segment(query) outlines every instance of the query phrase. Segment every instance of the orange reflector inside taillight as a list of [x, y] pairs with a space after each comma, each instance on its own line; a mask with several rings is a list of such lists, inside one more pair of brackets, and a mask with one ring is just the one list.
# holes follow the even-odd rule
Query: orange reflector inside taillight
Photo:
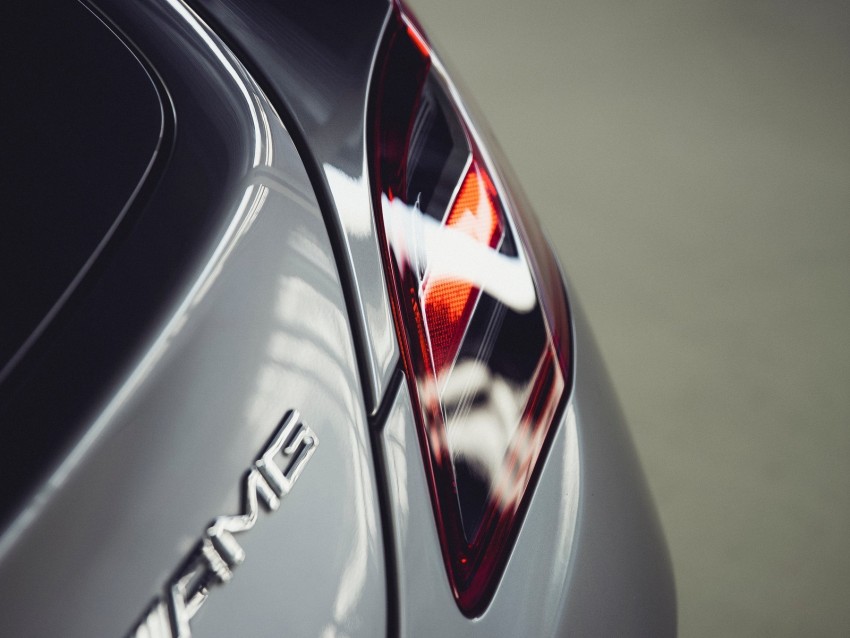
[[446, 226], [463, 232], [480, 242], [495, 247], [495, 240], [499, 234], [500, 226], [496, 190], [486, 172], [473, 163], [466, 175], [446, 220]]
[[[443, 276], [431, 279], [426, 283], [423, 296], [433, 369], [437, 376], [454, 362], [470, 315], [480, 292], [470, 281], [459, 278]], [[497, 192], [485, 170], [472, 162], [444, 223], [446, 228], [463, 233], [478, 242], [492, 248], [497, 246], [503, 235], [498, 206]]]

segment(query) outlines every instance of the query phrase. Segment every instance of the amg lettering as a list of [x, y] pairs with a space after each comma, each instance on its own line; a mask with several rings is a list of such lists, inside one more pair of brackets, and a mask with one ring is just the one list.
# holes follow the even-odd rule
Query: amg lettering
[[187, 638], [191, 635], [190, 622], [207, 599], [211, 588], [227, 583], [233, 577], [233, 570], [245, 560], [245, 553], [234, 535], [243, 533], [253, 528], [257, 522], [261, 503], [268, 512], [276, 511], [285, 495], [289, 492], [318, 445], [318, 440], [312, 430], [301, 422], [297, 411], [292, 410], [283, 419], [270, 443], [248, 471], [244, 479], [243, 510], [241, 514], [217, 516], [211, 523], [186, 561], [168, 586], [165, 594], [153, 602], [142, 619], [130, 633], [128, 638]]

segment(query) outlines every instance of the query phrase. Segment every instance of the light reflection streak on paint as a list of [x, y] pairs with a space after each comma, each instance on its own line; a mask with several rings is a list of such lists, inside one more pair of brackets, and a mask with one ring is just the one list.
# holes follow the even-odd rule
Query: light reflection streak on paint
[[252, 97], [253, 93], [248, 88], [243, 79], [244, 70], [237, 71], [234, 65], [235, 59], [229, 51], [225, 51], [209, 34], [200, 21], [196, 14], [180, 0], [168, 0], [168, 4], [178, 13], [203, 41], [231, 77], [246, 101], [250, 114], [254, 131], [254, 141], [253, 168], [261, 164], [263, 149], [259, 117]]
[[374, 232], [374, 224], [369, 203], [369, 194], [365, 180], [361, 177], [352, 177], [331, 164], [325, 163], [323, 167], [339, 215], [346, 230], [346, 234], [354, 236], [358, 239], [369, 239]]
[[399, 353], [385, 283], [383, 279], [383, 268], [368, 182], [363, 176], [352, 177], [331, 164], [325, 162], [323, 169], [344, 231], [342, 237], [351, 267], [349, 274], [353, 281], [351, 292], [363, 312], [355, 314], [351, 319], [356, 322], [355, 331], [363, 340], [364, 346], [362, 354], [367, 360], [364, 370], [369, 374], [367, 384], [373, 397], [379, 397], [386, 389], [389, 377]]
[[[248, 406], [248, 415], [261, 413], [267, 405], [274, 404], [283, 384], [290, 381], [289, 371], [302, 383], [306, 380], [314, 387], [330, 388], [339, 386], [348, 364], [327, 342], [346, 337], [344, 330], [346, 318], [332, 302], [315, 307], [308, 313], [293, 300], [313, 298], [324, 289], [323, 285], [283, 274], [278, 277], [278, 291], [273, 303], [273, 314], [276, 325], [266, 345], [267, 362], [259, 374], [256, 393]], [[373, 501], [371, 467], [365, 453], [347, 455], [350, 460], [351, 482], [347, 493], [350, 499], [348, 505], [357, 515], [349, 518], [355, 523], [341, 536], [346, 540], [345, 557], [341, 559], [341, 572], [334, 587], [331, 622], [321, 631], [323, 636], [348, 636], [355, 625], [363, 596], [368, 590], [367, 584], [375, 556], [380, 554], [380, 547], [374, 546], [380, 534], [376, 517], [377, 506]], [[327, 261], [327, 253], [303, 248], [314, 244], [309, 235], [293, 235], [283, 247], [308, 262], [312, 271], [326, 275], [329, 291], [336, 291], [335, 272], [326, 270], [321, 264]], [[362, 408], [348, 400], [350, 393], [331, 393], [325, 399], [331, 412], [344, 416]], [[365, 451], [366, 445], [354, 427], [345, 429], [349, 438], [335, 442], [343, 449]], [[311, 374], [319, 377], [314, 381], [310, 379]]]

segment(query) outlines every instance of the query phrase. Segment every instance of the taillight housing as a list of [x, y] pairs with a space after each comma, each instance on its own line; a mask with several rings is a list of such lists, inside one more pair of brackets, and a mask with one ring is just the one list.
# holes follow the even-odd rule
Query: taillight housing
[[557, 263], [534, 218], [507, 191], [453, 87], [420, 30], [404, 8], [396, 4], [376, 65], [370, 100], [368, 140], [373, 197], [402, 358], [416, 414], [420, 444], [449, 582], [460, 609], [471, 618], [482, 613], [491, 599], [502, 574], [570, 388], [570, 324], [564, 288]]

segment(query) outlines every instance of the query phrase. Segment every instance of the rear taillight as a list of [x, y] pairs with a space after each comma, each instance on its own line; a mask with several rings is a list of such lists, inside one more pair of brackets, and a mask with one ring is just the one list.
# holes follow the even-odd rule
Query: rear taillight
[[373, 191], [398, 336], [418, 422], [420, 442], [449, 580], [461, 611], [470, 616], [479, 615], [490, 601], [503, 571], [546, 450], [567, 397], [569, 382], [569, 319], [563, 286], [556, 262], [535, 221], [507, 193], [447, 77], [415, 24], [396, 6], [377, 65], [370, 104], [369, 145]]

